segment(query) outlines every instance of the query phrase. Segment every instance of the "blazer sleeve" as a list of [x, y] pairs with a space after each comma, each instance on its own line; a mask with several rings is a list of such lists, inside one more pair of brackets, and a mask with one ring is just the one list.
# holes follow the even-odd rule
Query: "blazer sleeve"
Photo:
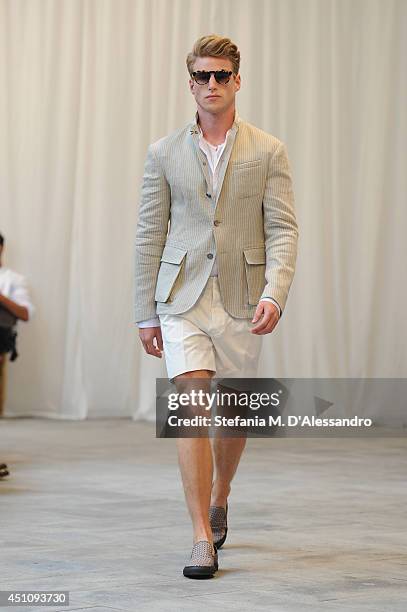
[[284, 309], [288, 294], [294, 275], [297, 254], [298, 230], [294, 207], [294, 195], [292, 186], [291, 171], [285, 145], [281, 141], [270, 160], [263, 202], [263, 211], [266, 257], [266, 269], [265, 273], [266, 283], [261, 299], [265, 297], [272, 297], [279, 305], [282, 313]]
[[134, 322], [155, 318], [156, 314], [155, 289], [162, 254], [167, 237], [171, 203], [170, 188], [158, 158], [154, 149], [154, 145], [149, 145], [144, 170], [141, 193], [141, 197], [135, 243], [135, 283]]

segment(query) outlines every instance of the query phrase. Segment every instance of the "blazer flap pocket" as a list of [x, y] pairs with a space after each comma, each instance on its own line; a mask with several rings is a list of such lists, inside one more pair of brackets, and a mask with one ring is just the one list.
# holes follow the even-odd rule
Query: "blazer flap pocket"
[[262, 165], [262, 159], [255, 159], [257, 160], [243, 161], [240, 162], [236, 161], [232, 162], [232, 166], [236, 169], [244, 169], [248, 168], [249, 169], [253, 167], [258, 167]]
[[244, 249], [244, 255], [246, 260], [248, 264], [264, 264], [266, 261], [266, 254], [264, 248], [251, 248], [249, 249]]
[[164, 248], [161, 258], [161, 260], [166, 262], [176, 264], [180, 264], [187, 253], [187, 250], [172, 246], [166, 245]]

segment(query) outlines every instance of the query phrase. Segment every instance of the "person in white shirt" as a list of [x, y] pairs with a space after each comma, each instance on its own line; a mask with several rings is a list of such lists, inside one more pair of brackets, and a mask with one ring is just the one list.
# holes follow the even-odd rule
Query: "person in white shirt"
[[11, 360], [15, 359], [17, 355], [14, 344], [16, 333], [14, 330], [18, 320], [29, 321], [33, 314], [34, 309], [29, 296], [26, 280], [22, 275], [2, 265], [2, 261], [5, 239], [0, 233], [0, 416], [2, 416], [5, 397], [5, 371], [7, 358], [7, 354], [11, 353]]

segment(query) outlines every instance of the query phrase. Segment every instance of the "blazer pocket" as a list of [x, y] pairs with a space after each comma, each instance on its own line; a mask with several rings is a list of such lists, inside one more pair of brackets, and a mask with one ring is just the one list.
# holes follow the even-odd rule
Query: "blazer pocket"
[[261, 161], [255, 161], [257, 162], [252, 162], [233, 164], [231, 177], [233, 186], [234, 197], [240, 198], [253, 197], [259, 196], [264, 188], [264, 168]]
[[257, 160], [253, 160], [241, 162], [232, 162], [232, 166], [237, 169], [241, 169], [253, 167], [257, 167], [262, 165], [262, 160], [260, 159], [255, 159]]
[[160, 266], [157, 279], [155, 295], [155, 301], [160, 302], [168, 302], [172, 290], [184, 264], [187, 250], [172, 246], [166, 245], [162, 253]]
[[251, 305], [257, 305], [266, 284], [265, 275], [266, 254], [264, 248], [250, 248], [244, 250], [245, 269], [246, 275], [248, 294], [248, 303]]

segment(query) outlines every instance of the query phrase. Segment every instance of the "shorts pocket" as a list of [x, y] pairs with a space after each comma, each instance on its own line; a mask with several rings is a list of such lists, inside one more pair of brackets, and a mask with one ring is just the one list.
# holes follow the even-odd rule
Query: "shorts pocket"
[[244, 249], [245, 270], [247, 283], [248, 295], [248, 303], [251, 305], [257, 305], [266, 284], [265, 275], [265, 270], [266, 256], [264, 248], [251, 248], [249, 249]]
[[160, 302], [167, 302], [176, 281], [179, 276], [184, 263], [187, 252], [187, 250], [168, 245], [165, 246], [161, 257], [161, 261], [157, 279], [155, 295], [155, 301]]

